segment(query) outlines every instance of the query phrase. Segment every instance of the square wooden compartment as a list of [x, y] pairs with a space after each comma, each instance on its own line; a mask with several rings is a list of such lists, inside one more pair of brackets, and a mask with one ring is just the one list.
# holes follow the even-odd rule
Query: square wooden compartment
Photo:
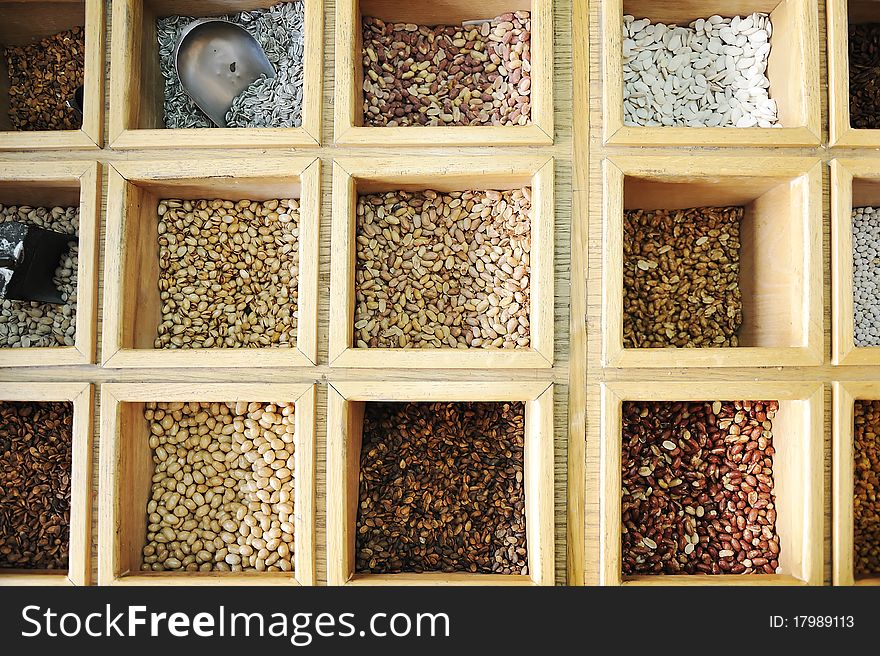
[[[798, 146], [819, 145], [821, 135], [818, 7], [814, 0], [684, 0], [677, 2], [657, 2], [653, 0], [608, 0], [602, 3], [600, 25], [603, 42], [602, 72], [604, 105], [604, 141], [614, 145], [771, 146]], [[691, 21], [717, 14], [726, 17], [755, 13], [770, 13], [773, 29], [767, 76], [770, 81], [770, 95], [777, 103], [781, 128], [667, 127], [624, 126], [623, 90], [623, 16], [628, 15], [686, 27]]]
[[[227, 367], [312, 366], [317, 360], [318, 241], [320, 202], [320, 161], [312, 157], [176, 161], [143, 161], [117, 162], [110, 166], [109, 176], [105, 262], [102, 361], [106, 367], [183, 367], [188, 366]], [[295, 348], [223, 348], [154, 349], [162, 308], [158, 285], [159, 270], [157, 229], [159, 201], [167, 198], [243, 200], [259, 201], [282, 198], [298, 198], [300, 202], [300, 253], [297, 338]]]
[[75, 27], [84, 27], [85, 41], [84, 70], [84, 115], [81, 129], [75, 130], [13, 131], [8, 117], [9, 101], [8, 91], [9, 81], [6, 60], [0, 61], [0, 150], [75, 149], [96, 149], [101, 147], [104, 121], [104, 0], [1, 0], [0, 5], [0, 45], [24, 45], [38, 42], [44, 38]]
[[872, 0], [826, 0], [828, 53], [828, 75], [830, 146], [880, 148], [880, 129], [857, 129], [852, 127], [850, 111], [850, 94], [849, 45], [848, 32], [850, 24], [880, 23], [880, 5]]
[[[405, 383], [341, 382], [330, 384], [328, 394], [327, 469], [327, 576], [329, 585], [554, 585], [553, 456], [553, 388], [549, 383], [434, 382], [425, 380]], [[407, 402], [491, 402], [520, 401], [525, 403], [525, 457], [524, 474], [526, 523], [529, 575], [450, 573], [435, 572], [388, 574], [356, 574], [355, 534], [359, 492], [359, 467], [365, 403], [380, 401]]]
[[[336, 30], [335, 107], [334, 126], [336, 143], [348, 145], [432, 145], [437, 144], [471, 146], [490, 145], [551, 145], [554, 139], [553, 84], [553, 0], [488, 0], [477, 5], [467, 0], [435, 0], [431, 2], [413, 2], [409, 0], [339, 0], [336, 4]], [[362, 17], [367, 16], [390, 22], [412, 23], [422, 25], [456, 25], [469, 20], [490, 19], [505, 13], [525, 10], [531, 12], [532, 122], [525, 126], [453, 126], [363, 127]]]
[[17, 383], [0, 383], [0, 401], [55, 402], [71, 402], [73, 408], [69, 563], [67, 572], [55, 570], [0, 569], [0, 586], [13, 585], [49, 586], [60, 585], [90, 585], [92, 577], [91, 549], [92, 545], [92, 524], [91, 515], [93, 495], [92, 486], [92, 430], [94, 394], [92, 385], [83, 383]]
[[36, 366], [88, 364], [95, 362], [96, 352], [98, 246], [100, 227], [100, 166], [93, 162], [8, 162], [0, 167], [0, 203], [7, 205], [29, 205], [37, 207], [79, 206], [78, 270], [77, 275], [77, 309], [74, 346], [0, 348], [0, 366]]
[[109, 142], [114, 149], [166, 148], [196, 148], [200, 147], [231, 148], [303, 147], [320, 145], [323, 67], [323, 4], [321, 0], [302, 0], [305, 6], [302, 126], [298, 128], [214, 128], [168, 129], [164, 128], [164, 83], [159, 65], [156, 19], [172, 15], [210, 17], [270, 7], [281, 0], [112, 0], [114, 35], [111, 53]]
[[[335, 160], [333, 178], [333, 208], [329, 356], [331, 367], [421, 367], [458, 369], [471, 367], [514, 368], [550, 368], [553, 362], [554, 242], [554, 183], [553, 160], [545, 157], [514, 156], [499, 158], [473, 157], [404, 157], [396, 157], [392, 163], [379, 163], [373, 158], [340, 158]], [[469, 190], [497, 190], [514, 189], [531, 185], [532, 197], [530, 307], [531, 344], [530, 349], [378, 348], [354, 348], [356, 205], [359, 194], [399, 190], [415, 191], [429, 189], [443, 192]]]
[[854, 577], [854, 520], [853, 516], [854, 488], [854, 405], [856, 400], [873, 401], [880, 399], [880, 381], [833, 381], [832, 467], [832, 584], [841, 586], [864, 585], [880, 585], [880, 576]]
[[[823, 581], [823, 524], [824, 510], [821, 480], [823, 473], [824, 431], [824, 389], [821, 383], [723, 382], [710, 381], [685, 383], [644, 381], [629, 383], [604, 383], [601, 390], [600, 499], [600, 585], [821, 585]], [[622, 404], [626, 401], [709, 401], [774, 400], [779, 401], [779, 409], [773, 422], [773, 445], [776, 450], [773, 469], [777, 516], [776, 526], [780, 541], [780, 575], [645, 575], [623, 578], [622, 573], [621, 517], [621, 460]]]
[[[630, 156], [609, 158], [604, 163], [604, 234], [602, 362], [606, 367], [777, 366], [816, 365], [823, 361], [822, 276], [822, 217], [821, 162], [806, 158], [754, 157], [681, 157]], [[623, 267], [624, 211], [628, 209], [676, 209], [708, 206], [746, 206], [741, 228], [740, 286], [743, 299], [743, 321], [739, 333], [739, 348], [623, 348]]]
[[[315, 585], [314, 519], [315, 499], [315, 386], [308, 384], [238, 384], [234, 383], [166, 384], [102, 384], [101, 389], [101, 430], [100, 439], [98, 585]], [[147, 401], [180, 402], [295, 402], [295, 534], [294, 572], [144, 572], [140, 570], [147, 525], [146, 506], [151, 494], [151, 479], [155, 470], [149, 443], [150, 429], [143, 415], [144, 405]]]
[[880, 166], [874, 160], [836, 159], [831, 161], [832, 314], [832, 363], [839, 365], [880, 365], [880, 346], [856, 347], [854, 339], [854, 278], [852, 220], [852, 212], [854, 208], [870, 206], [880, 207]]

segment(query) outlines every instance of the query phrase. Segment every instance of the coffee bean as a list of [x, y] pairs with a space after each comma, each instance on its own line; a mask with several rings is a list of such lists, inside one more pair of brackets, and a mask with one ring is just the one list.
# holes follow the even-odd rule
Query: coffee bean
[[73, 408], [68, 402], [1, 402], [0, 407], [0, 568], [65, 570], [68, 566], [69, 548]]
[[878, 302], [878, 289], [880, 289], [880, 209], [869, 207], [853, 208], [852, 217], [853, 296], [854, 342], [857, 347], [880, 346], [880, 302]]
[[[622, 442], [622, 572], [625, 576], [641, 574], [757, 574], [778, 572], [780, 547], [775, 525], [776, 517], [773, 471], [772, 421], [779, 407], [776, 401], [710, 401], [702, 402], [627, 402], [623, 403]], [[759, 414], [766, 417], [764, 421], [757, 420]]]
[[81, 120], [66, 103], [74, 97], [76, 89], [83, 85], [85, 44], [83, 27], [76, 27], [43, 39], [39, 42], [31, 45], [4, 47], [4, 53], [9, 75], [9, 115], [13, 130], [27, 131], [40, 130], [74, 130], [80, 128]]
[[851, 24], [848, 31], [850, 118], [851, 127], [858, 129], [880, 129], [880, 23], [866, 23], [864, 24]]
[[624, 347], [629, 348], [700, 347], [733, 347], [738, 345], [737, 333], [742, 323], [742, 296], [739, 288], [741, 207], [695, 208], [683, 210], [627, 210], [624, 219]]
[[529, 12], [521, 11], [503, 15], [479, 25], [460, 26], [423, 26], [399, 23], [393, 24], [365, 16], [362, 22], [363, 47], [362, 52], [364, 104], [363, 125], [385, 127], [420, 125], [426, 126], [528, 125], [531, 120], [531, 57], [530, 50], [531, 22]]
[[880, 401], [856, 401], [854, 407], [854, 440], [853, 445], [854, 467], [853, 533], [854, 545], [854, 575], [859, 576], [871, 576], [880, 573], [880, 499], [877, 494], [880, 490]]
[[356, 571], [368, 573], [424, 572], [429, 571], [512, 574], [528, 574], [524, 486], [524, 407], [522, 403], [368, 403], [364, 417], [356, 540]]

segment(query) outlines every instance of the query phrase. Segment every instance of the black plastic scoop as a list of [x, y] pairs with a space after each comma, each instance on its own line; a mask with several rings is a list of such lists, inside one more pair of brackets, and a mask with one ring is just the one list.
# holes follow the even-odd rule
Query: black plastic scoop
[[48, 230], [18, 222], [0, 223], [0, 299], [9, 299], [60, 304], [64, 303], [60, 292], [53, 281], [54, 276], [62, 257], [69, 249], [69, 242], [76, 240], [75, 236]]

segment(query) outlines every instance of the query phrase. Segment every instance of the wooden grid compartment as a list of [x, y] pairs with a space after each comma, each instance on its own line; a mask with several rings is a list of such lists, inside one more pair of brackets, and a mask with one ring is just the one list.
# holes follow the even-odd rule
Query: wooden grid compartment
[[[775, 366], [819, 365], [823, 358], [822, 285], [821, 237], [822, 233], [821, 164], [814, 159], [761, 157], [741, 158], [707, 157], [703, 158], [623, 156], [604, 160], [604, 229], [602, 362], [606, 367]], [[743, 299], [743, 322], [738, 332], [739, 348], [623, 348], [623, 238], [624, 211], [628, 209], [678, 209], [709, 206], [745, 206], [741, 229], [740, 285]]]
[[[553, 585], [554, 538], [553, 532], [553, 389], [548, 383], [419, 382], [405, 384], [369, 382], [338, 382], [330, 385], [328, 401], [327, 464], [327, 576], [329, 585]], [[355, 531], [358, 504], [359, 466], [365, 404], [380, 401], [419, 402], [489, 402], [520, 401], [525, 403], [525, 463], [524, 468], [525, 506], [529, 575], [450, 573], [435, 572], [388, 574], [362, 574], [356, 572]]]
[[[312, 157], [179, 161], [138, 161], [113, 163], [109, 174], [102, 358], [105, 367], [182, 367], [189, 366], [222, 367], [312, 366], [317, 359], [318, 238], [320, 202], [320, 161]], [[296, 347], [154, 349], [154, 343], [161, 318], [162, 304], [158, 287], [159, 269], [157, 230], [159, 201], [167, 198], [242, 200], [260, 201], [283, 198], [297, 198], [300, 202], [299, 241], [298, 320]]]
[[[821, 585], [823, 575], [823, 506], [821, 481], [823, 469], [823, 446], [824, 390], [820, 383], [780, 383], [760, 381], [745, 383], [713, 382], [669, 383], [671, 382], [605, 383], [601, 388], [601, 427], [600, 566], [599, 585]], [[773, 461], [777, 534], [780, 539], [780, 575], [642, 575], [623, 578], [622, 573], [621, 515], [621, 452], [622, 406], [625, 401], [727, 401], [741, 399], [778, 400], [779, 409], [773, 422], [773, 444], [776, 451]]]
[[69, 365], [94, 363], [96, 355], [97, 287], [98, 246], [100, 227], [100, 177], [98, 164], [86, 162], [15, 162], [0, 167], [0, 203], [7, 205], [30, 205], [36, 207], [79, 206], [78, 268], [77, 273], [77, 309], [74, 346], [0, 348], [0, 366], [30, 366]]
[[880, 399], [880, 382], [875, 381], [845, 382], [834, 381], [833, 386], [832, 466], [832, 514], [833, 518], [832, 537], [832, 581], [834, 585], [846, 586], [859, 585], [880, 585], [880, 576], [855, 577], [854, 570], [854, 406], [856, 401], [872, 401]]
[[302, 126], [297, 128], [217, 128], [165, 129], [163, 116], [164, 84], [159, 66], [156, 18], [174, 15], [209, 17], [270, 7], [282, 0], [113, 0], [113, 16], [114, 34], [110, 83], [111, 97], [109, 137], [111, 147], [118, 149], [185, 148], [211, 147], [226, 148], [306, 147], [319, 145], [321, 141], [321, 106], [323, 67], [323, 3], [319, 0], [302, 0], [305, 9]]
[[[601, 72], [604, 88], [603, 132], [605, 143], [617, 145], [722, 146], [818, 146], [821, 136], [818, 10], [815, 0], [685, 0], [659, 3], [654, 0], [606, 0], [601, 7], [601, 34], [603, 39]], [[770, 97], [776, 101], [781, 128], [649, 127], [624, 125], [623, 90], [623, 14], [658, 22], [687, 26], [691, 21], [717, 14], [726, 17], [755, 13], [770, 13], [773, 30], [767, 76], [770, 81]]]
[[[274, 384], [105, 384], [101, 386], [100, 486], [99, 510], [98, 585], [315, 585], [314, 523], [315, 429], [315, 387], [311, 385]], [[155, 468], [149, 443], [150, 428], [143, 414], [145, 401], [184, 402], [295, 402], [295, 483], [294, 572], [144, 572], [140, 570], [147, 525], [146, 507], [151, 493], [151, 481]]]
[[0, 44], [14, 46], [30, 44], [74, 27], [84, 27], [85, 41], [84, 70], [84, 115], [81, 128], [77, 130], [12, 131], [9, 116], [9, 81], [6, 60], [0, 61], [0, 150], [29, 150], [60, 149], [75, 150], [101, 148], [104, 111], [104, 0], [3, 0], [0, 4]]
[[[333, 219], [329, 351], [330, 364], [337, 367], [464, 368], [550, 368], [553, 362], [553, 308], [554, 290], [553, 275], [554, 189], [553, 160], [545, 157], [513, 157], [500, 158], [432, 158], [398, 157], [389, 165], [365, 158], [342, 158], [335, 160], [333, 178]], [[356, 207], [358, 194], [403, 190], [410, 191], [434, 190], [440, 192], [471, 190], [496, 190], [515, 189], [526, 186], [532, 188], [530, 303], [530, 349], [438, 348], [354, 348]]]
[[880, 365], [880, 346], [856, 347], [854, 339], [854, 278], [852, 221], [852, 212], [855, 207], [880, 206], [880, 166], [872, 160], [836, 159], [831, 162], [831, 190], [832, 204], [831, 225], [832, 247], [832, 351], [833, 363], [837, 365]]
[[880, 6], [872, 0], [826, 0], [828, 52], [828, 74], [830, 129], [830, 146], [880, 148], [880, 129], [859, 129], [852, 127], [850, 111], [850, 88], [849, 45], [848, 26], [869, 23], [880, 23]]
[[92, 488], [92, 424], [94, 395], [92, 385], [83, 383], [0, 383], [0, 401], [52, 402], [69, 402], [73, 405], [70, 522], [69, 564], [67, 572], [53, 570], [0, 569], [0, 586], [13, 585], [51, 586], [60, 585], [90, 585], [92, 578], [91, 549], [92, 545], [92, 524], [91, 513], [93, 493]]
[[[336, 47], [334, 131], [337, 144], [386, 146], [403, 145], [551, 145], [554, 139], [553, 95], [553, 0], [491, 0], [475, 5], [467, 0], [437, 0], [430, 2], [412, 2], [408, 0], [337, 0], [336, 5]], [[514, 11], [531, 11], [531, 89], [532, 109], [531, 124], [524, 126], [449, 126], [363, 127], [362, 17], [374, 17], [384, 21], [425, 25], [457, 25], [464, 21], [488, 19]]]

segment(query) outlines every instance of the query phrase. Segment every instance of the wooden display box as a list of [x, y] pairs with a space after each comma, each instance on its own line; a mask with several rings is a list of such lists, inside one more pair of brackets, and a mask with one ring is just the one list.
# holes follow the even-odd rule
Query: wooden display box
[[848, 29], [851, 24], [880, 23], [880, 5], [871, 0], [826, 0], [828, 52], [828, 76], [830, 128], [830, 146], [880, 148], [880, 129], [857, 129], [851, 126], [850, 103], [850, 83]]
[[79, 206], [78, 268], [77, 273], [77, 310], [74, 346], [0, 348], [0, 366], [39, 366], [89, 364], [95, 362], [96, 352], [98, 246], [100, 227], [100, 165], [94, 162], [17, 162], [0, 164], [0, 204], [8, 205], [55, 206]]
[[49, 586], [62, 585], [90, 586], [92, 577], [91, 549], [92, 545], [92, 426], [94, 395], [92, 385], [81, 383], [0, 383], [0, 401], [53, 402], [71, 402], [73, 407], [72, 440], [69, 564], [67, 572], [54, 570], [0, 569], [0, 586], [15, 585]]
[[839, 365], [880, 365], [880, 346], [856, 347], [854, 339], [854, 270], [853, 257], [852, 212], [854, 208], [871, 206], [880, 207], [880, 166], [872, 160], [834, 159], [831, 164], [832, 309], [832, 351], [833, 363]]
[[[616, 145], [719, 146], [813, 146], [820, 144], [821, 134], [818, 5], [814, 0], [685, 0], [674, 2], [657, 2], [653, 0], [608, 0], [602, 4], [601, 13], [603, 99], [603, 126], [605, 142]], [[773, 30], [767, 76], [770, 81], [770, 97], [777, 102], [781, 128], [649, 127], [624, 125], [623, 94], [623, 16], [628, 15], [668, 24], [674, 23], [686, 27], [691, 21], [717, 14], [726, 17], [755, 13], [770, 13]]]
[[6, 59], [0, 56], [0, 150], [91, 149], [101, 148], [104, 119], [104, 0], [1, 0], [0, 5], [0, 44], [13, 46], [30, 44], [74, 27], [85, 27], [84, 84], [84, 116], [81, 128], [77, 130], [12, 131], [8, 115], [9, 105], [9, 81]]
[[[333, 218], [329, 348], [330, 365], [338, 367], [414, 367], [448, 369], [473, 368], [550, 368], [553, 363], [554, 335], [554, 264], [554, 183], [553, 160], [545, 157], [510, 156], [502, 158], [470, 157], [396, 157], [392, 163], [380, 163], [374, 158], [340, 158], [335, 160], [333, 178]], [[356, 207], [359, 194], [401, 190], [414, 191], [430, 189], [442, 192], [469, 190], [497, 190], [514, 189], [531, 185], [532, 199], [530, 298], [531, 347], [527, 349], [383, 348], [354, 348], [354, 339], [356, 236]]]
[[[658, 157], [626, 156], [607, 159], [604, 163], [604, 231], [602, 361], [604, 366], [665, 368], [711, 366], [738, 367], [817, 365], [823, 362], [822, 215], [821, 162], [806, 158], [752, 157]], [[624, 280], [623, 267], [624, 211], [628, 209], [677, 209], [706, 206], [746, 206], [741, 228], [740, 284], [743, 306], [743, 322], [738, 334], [739, 348], [623, 348], [623, 314]]]
[[[101, 390], [100, 485], [99, 510], [98, 585], [315, 585], [314, 519], [315, 496], [315, 386], [298, 384], [167, 384], [102, 384]], [[150, 429], [143, 415], [144, 405], [147, 401], [252, 402], [295, 402], [295, 487], [294, 496], [295, 518], [295, 561], [294, 572], [145, 572], [140, 570], [147, 526], [146, 507], [151, 494], [151, 481], [155, 468], [149, 443]]]
[[[428, 2], [412, 2], [408, 0], [340, 0], [336, 3], [335, 138], [337, 144], [387, 146], [420, 145], [430, 146], [438, 144], [472, 146], [495, 145], [551, 145], [554, 139], [553, 86], [553, 0], [488, 0], [477, 5], [467, 0], [443, 0]], [[469, 20], [489, 19], [514, 11], [531, 11], [531, 89], [532, 109], [531, 124], [524, 126], [450, 126], [364, 127], [363, 119], [362, 19], [366, 16], [389, 22], [412, 23], [422, 25], [456, 25]]]
[[214, 128], [164, 129], [164, 83], [160, 69], [156, 22], [157, 18], [173, 15], [208, 17], [270, 7], [282, 0], [112, 0], [114, 33], [111, 53], [112, 61], [110, 79], [111, 98], [109, 133], [110, 147], [117, 149], [183, 148], [211, 147], [227, 149], [232, 148], [303, 147], [320, 145], [323, 66], [323, 4], [321, 0], [302, 0], [305, 6], [302, 126], [298, 128]]
[[[106, 367], [224, 367], [313, 366], [317, 359], [318, 244], [320, 201], [320, 160], [312, 157], [176, 161], [145, 161], [115, 162], [110, 169], [109, 176], [105, 262], [102, 361]], [[167, 198], [242, 200], [260, 201], [283, 198], [297, 198], [300, 202], [300, 219], [297, 341], [295, 347], [154, 349], [154, 343], [161, 318], [162, 305], [158, 285], [159, 270], [157, 229], [159, 201]]]
[[[433, 382], [428, 380], [408, 383], [338, 382], [330, 384], [328, 396], [327, 465], [327, 577], [329, 585], [554, 585], [553, 424], [553, 389], [548, 383]], [[388, 574], [361, 574], [356, 572], [355, 534], [359, 492], [359, 467], [365, 403], [380, 401], [409, 402], [491, 402], [520, 401], [525, 403], [525, 506], [529, 575], [450, 573], [436, 572]]]
[[835, 382], [833, 384], [832, 468], [832, 514], [833, 518], [832, 539], [832, 581], [834, 585], [848, 586], [855, 585], [880, 585], [880, 576], [862, 577], [856, 578], [854, 574], [854, 523], [853, 514], [854, 492], [854, 404], [856, 400], [872, 401], [880, 399], [880, 382]]
[[[707, 381], [686, 383], [647, 382], [603, 383], [601, 395], [601, 420], [600, 573], [600, 585], [821, 585], [823, 581], [823, 506], [822, 489], [824, 436], [824, 391], [821, 383], [775, 382], [732, 383]], [[623, 578], [622, 573], [621, 517], [621, 457], [622, 405], [624, 401], [699, 401], [776, 400], [780, 406], [773, 423], [775, 505], [777, 512], [776, 526], [781, 546], [779, 561], [782, 573], [770, 575], [645, 575]]]

